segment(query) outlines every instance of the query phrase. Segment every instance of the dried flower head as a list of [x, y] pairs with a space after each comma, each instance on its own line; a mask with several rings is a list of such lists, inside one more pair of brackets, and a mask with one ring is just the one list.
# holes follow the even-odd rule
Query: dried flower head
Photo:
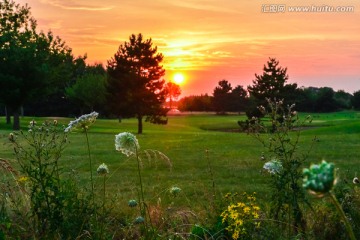
[[137, 138], [133, 134], [126, 132], [124, 132], [117, 135], [115, 135], [115, 146], [116, 150], [121, 152], [127, 156], [129, 156], [136, 153], [136, 151], [140, 148]]
[[135, 224], [139, 224], [144, 222], [145, 220], [142, 216], [138, 216], [134, 221]]
[[178, 187], [175, 186], [170, 188], [170, 192], [173, 196], [177, 196], [181, 191], [182, 190]]
[[75, 129], [80, 129], [85, 130], [89, 128], [96, 120], [97, 116], [98, 118], [98, 113], [96, 112], [91, 112], [93, 113], [83, 115], [80, 117], [70, 122], [65, 130], [65, 132], [69, 132]]
[[353, 180], [354, 185], [355, 184], [359, 184], [360, 182], [358, 178], [359, 177], [355, 177]]
[[100, 175], [105, 175], [109, 173], [109, 170], [106, 164], [104, 163], [102, 163], [97, 169], [97, 173]]
[[128, 206], [131, 207], [136, 207], [138, 204], [136, 200], [132, 199], [128, 201]]
[[264, 164], [263, 169], [267, 170], [270, 174], [279, 174], [283, 169], [282, 163], [279, 161], [275, 159], [270, 161]]
[[304, 168], [303, 172], [304, 176], [303, 182], [303, 186], [304, 188], [309, 190], [313, 193], [317, 195], [321, 195], [330, 191], [333, 187], [335, 183], [335, 177], [334, 164], [332, 163], [327, 163], [327, 162], [323, 160], [320, 165], [314, 164], [312, 164], [309, 169]]

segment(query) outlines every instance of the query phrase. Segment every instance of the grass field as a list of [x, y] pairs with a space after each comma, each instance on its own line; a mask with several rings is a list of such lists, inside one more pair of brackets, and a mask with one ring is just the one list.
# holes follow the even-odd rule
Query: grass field
[[[143, 135], [137, 135], [141, 149], [155, 149], [167, 155], [171, 161], [171, 168], [167, 161], [153, 159], [149, 161], [143, 157], [144, 165], [143, 169], [145, 190], [146, 197], [155, 203], [159, 198], [167, 200], [167, 189], [173, 186], [181, 187], [183, 198], [179, 198], [177, 204], [191, 208], [207, 210], [209, 198], [213, 195], [212, 179], [214, 179], [216, 192], [223, 194], [230, 192], [258, 192], [258, 198], [267, 200], [269, 191], [266, 184], [267, 177], [261, 170], [264, 163], [260, 159], [262, 152], [266, 151], [257, 140], [245, 133], [233, 132], [238, 129], [237, 121], [246, 118], [238, 115], [220, 116], [210, 114], [192, 115], [170, 116], [168, 125], [153, 125], [145, 122]], [[317, 163], [324, 159], [335, 164], [340, 169], [339, 173], [345, 175], [351, 179], [360, 172], [359, 148], [360, 144], [360, 112], [339, 112], [327, 114], [315, 114], [313, 123], [303, 131], [299, 151], [307, 152], [314, 137], [318, 139], [315, 143], [314, 147], [309, 156], [309, 162]], [[91, 127], [89, 136], [92, 157], [94, 162], [94, 172], [98, 165], [104, 162], [108, 165], [111, 173], [107, 183], [109, 192], [119, 195], [120, 204], [125, 204], [131, 196], [135, 196], [137, 183], [136, 161], [133, 157], [129, 159], [114, 150], [114, 135], [124, 131], [136, 133], [136, 119], [123, 119], [121, 123], [116, 120], [98, 119], [95, 124]], [[77, 171], [85, 187], [89, 177], [87, 152], [85, 134], [78, 132], [73, 132], [67, 137], [70, 141], [61, 159], [62, 167], [67, 171]], [[12, 150], [7, 142], [7, 137], [11, 130], [5, 124], [1, 122], [1, 158], [13, 159]], [[24, 117], [21, 121], [24, 130], [32, 118]], [[66, 125], [72, 119], [59, 119], [60, 123]], [[45, 118], [35, 118], [36, 122], [42, 122]], [[302, 118], [308, 114], [301, 114]]]

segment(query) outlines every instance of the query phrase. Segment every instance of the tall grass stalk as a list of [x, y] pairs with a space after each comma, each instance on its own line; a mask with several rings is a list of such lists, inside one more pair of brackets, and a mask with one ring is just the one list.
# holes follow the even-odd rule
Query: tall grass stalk
[[348, 233], [350, 239], [352, 240], [356, 240], [353, 230], [350, 224], [348, 219], [345, 214], [340, 204], [332, 191], [330, 191], [329, 190], [328, 195], [332, 201], [340, 215], [345, 225], [347, 233]]
[[91, 190], [91, 192], [93, 204], [95, 203], [94, 190], [93, 174], [92, 171], [92, 161], [91, 157], [90, 146], [89, 141], [87, 128], [84, 128], [85, 136], [86, 136], [87, 146], [89, 160], [90, 174]]

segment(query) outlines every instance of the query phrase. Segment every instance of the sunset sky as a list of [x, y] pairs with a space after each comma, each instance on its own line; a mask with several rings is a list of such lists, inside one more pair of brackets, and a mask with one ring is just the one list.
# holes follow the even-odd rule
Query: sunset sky
[[[166, 80], [172, 80], [175, 73], [181, 73], [186, 77], [182, 87], [182, 96], [207, 93], [211, 94], [219, 80], [226, 79], [234, 86], [239, 85], [246, 87], [251, 84], [255, 73], [261, 74], [263, 66], [270, 56], [277, 58], [282, 66], [288, 67], [289, 82], [296, 82], [300, 86], [332, 87], [336, 90], [341, 89], [351, 93], [360, 89], [360, 0], [206, 0], [14, 0], [21, 4], [29, 3], [33, 17], [38, 21], [38, 30], [50, 31], [59, 36], [72, 48], [75, 55], [87, 54], [89, 64], [102, 62], [105, 67], [107, 62], [130, 35], [141, 33], [147, 38], [152, 38], [154, 44], [164, 56], [163, 64], [166, 71]], [[324, 12], [291, 12], [289, 6], [312, 7]], [[326, 12], [326, 6], [335, 7], [351, 6], [353, 10], [349, 12]], [[274, 4], [277, 9], [285, 5], [284, 12], [277, 12], [268, 4]]]

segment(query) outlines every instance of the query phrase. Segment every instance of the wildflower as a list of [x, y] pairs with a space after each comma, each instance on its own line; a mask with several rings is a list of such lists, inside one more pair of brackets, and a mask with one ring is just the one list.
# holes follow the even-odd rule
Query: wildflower
[[254, 220], [258, 219], [260, 214], [260, 207], [256, 203], [256, 198], [252, 195], [248, 195], [245, 193], [242, 197], [244, 201], [239, 202], [235, 203], [231, 203], [220, 215], [222, 222], [228, 226], [225, 229], [229, 232], [234, 240], [236, 239], [250, 236], [251, 232], [252, 231], [260, 226], [260, 222], [255, 222]]
[[15, 140], [14, 133], [10, 133], [8, 137], [11, 142], [15, 142]]
[[145, 220], [142, 216], [138, 216], [134, 221], [135, 224], [139, 224], [144, 222]]
[[136, 207], [138, 204], [136, 200], [133, 199], [128, 201], [128, 206], [131, 207]]
[[69, 123], [67, 128], [63, 131], [68, 132], [69, 132], [72, 130], [77, 129], [81, 129], [85, 130], [89, 128], [96, 120], [97, 116], [98, 118], [98, 113], [96, 112], [91, 112], [93, 113], [83, 115], [80, 117], [74, 120]]
[[282, 164], [281, 162], [275, 159], [265, 163], [263, 167], [266, 170], [271, 174], [279, 174], [282, 170], [283, 169]]
[[56, 126], [58, 125], [58, 121], [56, 119], [53, 121], [53, 125]]
[[36, 122], [37, 121], [34, 120], [30, 121], [29, 125], [30, 123], [29, 127], [34, 127], [36, 124]]
[[135, 135], [132, 134], [127, 132], [124, 132], [117, 135], [115, 135], [115, 147], [117, 151], [120, 151], [127, 156], [129, 156], [135, 153], [140, 147], [136, 138]]
[[266, 110], [264, 106], [260, 105], [258, 108], [259, 110], [262, 114], [266, 114]]
[[104, 163], [102, 163], [97, 169], [97, 173], [100, 175], [105, 175], [109, 173], [109, 170], [106, 164]]
[[359, 184], [360, 182], [358, 178], [359, 177], [355, 177], [353, 180], [354, 185], [355, 184]]
[[178, 195], [181, 191], [182, 190], [178, 187], [174, 187], [170, 188], [170, 193], [174, 196]]
[[28, 178], [29, 177], [24, 176], [20, 177], [18, 180], [17, 178], [18, 183], [24, 183], [28, 181], [30, 179]]
[[329, 192], [332, 188], [335, 182], [334, 164], [325, 162], [324, 159], [320, 165], [313, 164], [309, 169], [304, 168], [303, 172], [304, 176], [305, 176], [303, 180], [303, 187], [315, 193], [316, 194], [323, 194]]

